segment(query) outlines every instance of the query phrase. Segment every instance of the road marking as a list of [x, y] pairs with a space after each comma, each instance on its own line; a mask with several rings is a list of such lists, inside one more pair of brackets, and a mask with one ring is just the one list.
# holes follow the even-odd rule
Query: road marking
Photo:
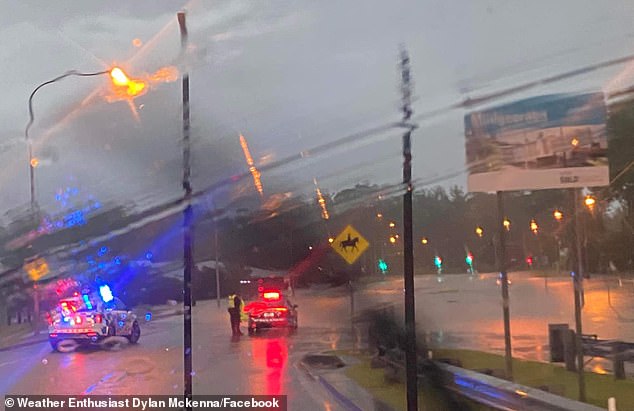
[[17, 360], [7, 361], [9, 362], [0, 363], [0, 367], [7, 365], [8, 365], [22, 361], [21, 359], [15, 359]]

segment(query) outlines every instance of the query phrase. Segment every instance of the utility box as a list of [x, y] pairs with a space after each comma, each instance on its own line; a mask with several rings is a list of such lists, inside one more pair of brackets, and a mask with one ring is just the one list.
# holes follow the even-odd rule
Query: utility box
[[565, 362], [565, 341], [569, 328], [569, 324], [548, 324], [549, 337], [550, 357], [550, 362]]

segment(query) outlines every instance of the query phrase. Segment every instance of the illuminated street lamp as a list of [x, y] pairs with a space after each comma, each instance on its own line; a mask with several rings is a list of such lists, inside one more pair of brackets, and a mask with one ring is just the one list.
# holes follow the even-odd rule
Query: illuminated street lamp
[[377, 213], [376, 215], [377, 219], [382, 219], [383, 216], [382, 213]]
[[530, 228], [533, 233], [536, 234], [538, 233], [538, 225], [534, 219], [532, 219], [530, 223]]
[[329, 236], [328, 241], [331, 245], [334, 241], [334, 238], [330, 237]]
[[478, 237], [482, 237], [483, 235], [483, 228], [479, 226], [477, 227], [476, 227], [475, 231], [478, 236]]
[[584, 203], [587, 208], [591, 211], [593, 211], [596, 204], [596, 199], [593, 197], [589, 195], [588, 194], [585, 198]]
[[390, 243], [395, 244], [397, 240], [398, 239], [394, 236], [390, 236], [389, 239]]
[[505, 218], [503, 222], [503, 225], [507, 231], [510, 231], [511, 222], [510, 221], [508, 218]]
[[119, 89], [124, 89], [128, 99], [139, 95], [146, 87], [143, 81], [130, 79], [120, 67], [114, 67], [108, 70], [90, 73], [84, 73], [73, 70], [67, 72], [51, 80], [42, 83], [35, 88], [30, 95], [28, 100], [29, 120], [25, 130], [25, 139], [27, 144], [30, 174], [31, 208], [33, 215], [36, 209], [35, 181], [34, 170], [39, 164], [39, 159], [33, 156], [32, 143], [29, 134], [29, 130], [34, 122], [33, 101], [34, 96], [42, 87], [59, 81], [70, 76], [89, 77], [109, 74], [113, 85]]
[[[84, 73], [73, 70], [67, 72], [51, 80], [43, 82], [34, 89], [31, 93], [28, 100], [29, 120], [25, 129], [25, 139], [28, 151], [29, 176], [30, 180], [30, 206], [31, 216], [33, 223], [39, 223], [36, 216], [37, 206], [35, 188], [35, 169], [39, 164], [39, 159], [33, 155], [33, 146], [29, 135], [29, 131], [35, 120], [33, 108], [33, 98], [38, 91], [45, 86], [59, 81], [69, 76], [90, 77], [106, 74], [110, 74], [114, 82], [116, 76], [119, 81], [130, 81], [125, 74], [120, 68], [115, 67], [110, 70], [106, 70], [98, 72], [88, 73]], [[34, 280], [34, 310], [36, 314], [36, 319], [33, 323], [34, 328], [37, 330], [39, 314], [39, 295], [37, 289], [37, 280]], [[138, 94], [137, 89], [141, 86], [136, 86], [129, 95], [132, 96]]]
[[553, 213], [554, 218], [559, 222], [561, 221], [563, 217], [563, 213], [561, 211], [557, 210], [556, 209]]
[[421, 240], [421, 243], [424, 245], [428, 244], [428, 239], [425, 237], [424, 236]]
[[395, 223], [394, 222], [390, 222], [389, 225], [390, 228], [394, 228], [395, 227]]

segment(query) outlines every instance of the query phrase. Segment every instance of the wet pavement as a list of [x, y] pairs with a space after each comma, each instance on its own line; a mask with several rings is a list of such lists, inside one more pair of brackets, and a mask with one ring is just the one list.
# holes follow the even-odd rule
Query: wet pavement
[[[503, 354], [504, 348], [501, 293], [496, 274], [456, 274], [441, 276], [417, 276], [415, 282], [417, 335], [427, 340], [430, 346], [479, 350]], [[575, 329], [573, 290], [572, 280], [568, 276], [552, 277], [538, 277], [529, 272], [509, 273], [511, 284], [509, 288], [513, 357], [542, 361], [549, 361], [548, 324], [568, 324], [571, 329]], [[585, 304], [583, 311], [583, 334], [595, 334], [601, 339], [611, 339], [634, 342], [634, 279], [614, 276], [596, 276], [584, 281]], [[402, 314], [403, 280], [389, 277], [385, 281], [373, 283], [354, 297], [358, 311], [382, 303], [394, 303], [396, 314]], [[595, 359], [589, 363], [589, 369], [601, 373], [611, 371], [612, 366], [609, 360]], [[630, 364], [625, 364], [629, 375], [634, 375], [634, 367]]]
[[[334, 306], [327, 312], [319, 307], [319, 298], [299, 296], [292, 301], [300, 305], [299, 330], [293, 333], [283, 330], [264, 331], [253, 337], [231, 338], [228, 316], [224, 303], [218, 308], [215, 301], [201, 301], [194, 307], [192, 323], [193, 327], [193, 394], [282, 394], [288, 396], [288, 409], [333, 410], [344, 409], [336, 397], [301, 367], [300, 360], [306, 354], [328, 350], [349, 349], [352, 344], [349, 328], [342, 328], [340, 320], [348, 314], [345, 307]], [[0, 394], [63, 394], [121, 395], [128, 394], [147, 395], [170, 394], [180, 395], [183, 391], [183, 316], [170, 316], [142, 324], [142, 336], [138, 345], [127, 344], [125, 338], [116, 339], [121, 344], [112, 344], [107, 347], [83, 348], [64, 353], [53, 352], [47, 341], [0, 352]]]
[[[330, 290], [298, 290], [292, 301], [299, 305], [299, 330], [293, 334], [283, 330], [270, 330], [251, 337], [232, 339], [224, 300], [219, 308], [214, 301], [200, 301], [193, 309], [193, 394], [288, 394], [289, 409], [332, 410], [345, 409], [345, 402], [330, 390], [328, 383], [337, 384], [360, 404], [369, 401], [365, 392], [333, 372], [307, 374], [300, 361], [306, 354], [362, 347], [365, 330], [359, 325], [352, 326], [349, 290], [344, 287]], [[183, 390], [183, 317], [177, 315], [154, 319], [142, 325], [142, 336], [139, 345], [115, 344], [109, 348], [83, 349], [67, 353], [53, 353], [48, 343], [39, 343], [0, 352], [0, 393], [93, 394], [181, 394]], [[504, 353], [500, 293], [495, 274], [473, 275], [428, 276], [416, 278], [416, 309], [418, 338], [427, 338], [431, 346], [480, 350], [497, 353]], [[548, 360], [548, 323], [567, 323], [574, 328], [572, 285], [569, 278], [539, 278], [526, 273], [512, 273], [510, 291], [513, 356], [544, 361]], [[584, 333], [598, 334], [599, 338], [634, 341], [634, 281], [627, 279], [595, 278], [585, 282]], [[393, 304], [397, 313], [402, 313], [402, 279], [389, 279], [369, 284], [354, 294], [354, 312], [384, 304]], [[610, 363], [596, 359], [589, 364], [590, 369], [599, 372], [610, 371]]]

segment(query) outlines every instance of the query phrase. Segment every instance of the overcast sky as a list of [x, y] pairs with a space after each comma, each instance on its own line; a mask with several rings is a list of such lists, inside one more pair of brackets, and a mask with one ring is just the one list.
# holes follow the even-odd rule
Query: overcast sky
[[[1, 212], [29, 203], [29, 181], [24, 129], [28, 121], [27, 101], [31, 91], [39, 84], [72, 69], [87, 72], [103, 71], [118, 62], [133, 76], [142, 77], [168, 65], [190, 73], [194, 189], [200, 189], [222, 179], [248, 170], [237, 136], [244, 133], [257, 167], [400, 118], [397, 58], [400, 44], [406, 45], [411, 57], [416, 99], [413, 104], [415, 114], [439, 109], [462, 99], [634, 53], [634, 3], [627, 1], [473, 1], [469, 2], [378, 0], [340, 1], [169, 1], [0, 1], [0, 76], [3, 97], [0, 101]], [[66, 187], [77, 187], [81, 196], [122, 203], [160, 201], [181, 194], [181, 82], [155, 83], [146, 94], [134, 100], [138, 120], [125, 101], [107, 102], [108, 80], [102, 76], [89, 78], [72, 77], [41, 89], [34, 98], [35, 123], [30, 132], [41, 166], [36, 169], [37, 200], [45, 209], [56, 210], [55, 192]], [[356, 143], [334, 148], [319, 157], [305, 159], [263, 174], [264, 190], [301, 192], [312, 187], [316, 177], [323, 191], [332, 193], [360, 182], [397, 183], [401, 177], [400, 134], [397, 130]], [[464, 185], [465, 174], [444, 178], [464, 170], [463, 111], [455, 109], [421, 123], [413, 138], [414, 177], [419, 181]], [[632, 69], [624, 64], [510, 97], [517, 98], [553, 92], [598, 90], [632, 85]], [[182, 59], [176, 13], [183, 7], [188, 9], [189, 49]]]

